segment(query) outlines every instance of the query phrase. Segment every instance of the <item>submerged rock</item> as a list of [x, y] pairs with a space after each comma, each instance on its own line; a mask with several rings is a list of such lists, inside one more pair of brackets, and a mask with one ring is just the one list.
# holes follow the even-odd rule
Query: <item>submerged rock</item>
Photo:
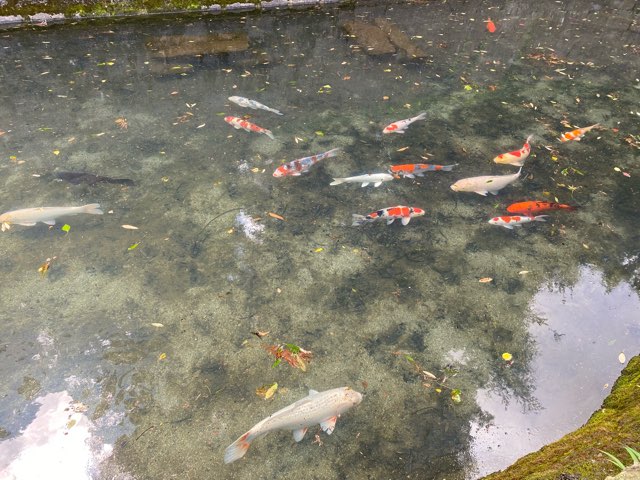
[[384, 18], [379, 17], [374, 20], [375, 24], [385, 33], [393, 44], [399, 48], [405, 51], [408, 56], [415, 58], [423, 58], [427, 56], [427, 54], [412, 42], [409, 36], [405, 33], [396, 25], [392, 22]]
[[370, 55], [378, 55], [391, 54], [396, 52], [396, 48], [389, 40], [386, 34], [377, 26], [362, 22], [354, 21], [344, 23], [343, 27], [348, 34], [354, 37], [360, 46]]
[[249, 46], [248, 35], [244, 32], [237, 32], [233, 33], [218, 33], [203, 35], [173, 35], [154, 37], [147, 43], [147, 47], [153, 52], [152, 55], [157, 58], [173, 58], [183, 56], [190, 56], [236, 52], [247, 50]]

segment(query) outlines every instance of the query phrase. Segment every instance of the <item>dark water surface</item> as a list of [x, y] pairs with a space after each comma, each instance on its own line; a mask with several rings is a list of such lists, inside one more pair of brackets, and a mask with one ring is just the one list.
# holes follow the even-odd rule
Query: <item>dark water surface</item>
[[[31, 207], [100, 203], [106, 214], [63, 217], [54, 227], [13, 225], [0, 236], [0, 478], [116, 478], [400, 478], [459, 479], [480, 477], [582, 425], [603, 400], [627, 360], [640, 352], [640, 169], [640, 32], [635, 2], [446, 2], [219, 17], [156, 18], [0, 30], [0, 212]], [[262, 418], [316, 390], [348, 386], [366, 394], [362, 404], [345, 414], [330, 437], [313, 427], [298, 445], [283, 431], [256, 440], [243, 460], [224, 466], [223, 449]], [[515, 174], [517, 167], [492, 163], [495, 155], [520, 148], [528, 134], [535, 137], [521, 178], [494, 197], [452, 191], [448, 186], [466, 176]], [[434, 172], [416, 180], [398, 179], [376, 188], [349, 184], [330, 186], [331, 178], [385, 171], [389, 164], [425, 162], [458, 165], [452, 172]], [[546, 223], [535, 222], [513, 231], [486, 223], [515, 201], [539, 199], [580, 206], [576, 212], [551, 212]], [[406, 226], [380, 223], [351, 228], [351, 216], [399, 204], [424, 208], [427, 214]], [[271, 174], [280, 163], [338, 148], [343, 150], [299, 178], [274, 178]], [[275, 362], [267, 346], [291, 343], [314, 352], [306, 372]], [[353, 30], [392, 23], [395, 53], [373, 54], [386, 46]], [[276, 139], [231, 128], [222, 118], [237, 115], [272, 131]], [[411, 125], [404, 135], [382, 135], [383, 126], [423, 111], [428, 117]], [[284, 116], [239, 107], [226, 99], [232, 94], [247, 97], [284, 112]], [[600, 123], [579, 142], [559, 143], [561, 132]], [[280, 389], [267, 401], [255, 391], [277, 382]], [[108, 182], [63, 173], [84, 173], [134, 182]], [[43, 276], [37, 270], [49, 258], [51, 267]], [[498, 25], [495, 34], [486, 29], [489, 17]], [[252, 331], [270, 332], [260, 340]]]

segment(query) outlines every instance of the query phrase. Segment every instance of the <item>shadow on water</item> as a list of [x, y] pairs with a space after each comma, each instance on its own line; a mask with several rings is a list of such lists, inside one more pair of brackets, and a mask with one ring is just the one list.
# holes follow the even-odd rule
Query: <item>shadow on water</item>
[[[387, 2], [351, 8], [218, 17], [206, 16], [80, 23], [44, 29], [8, 28], [1, 31], [0, 198], [3, 212], [28, 207], [101, 203], [105, 215], [64, 217], [54, 226], [13, 227], [0, 237], [3, 306], [0, 348], [3, 401], [0, 410], [0, 468], [19, 475], [31, 455], [45, 455], [45, 450], [29, 450], [27, 432], [42, 431], [42, 447], [55, 458], [58, 432], [81, 443], [88, 439], [93, 457], [79, 478], [271, 478], [280, 474], [326, 478], [477, 478], [581, 425], [604, 398], [620, 370], [617, 354], [637, 355], [639, 278], [637, 137], [639, 85], [637, 36], [627, 20], [638, 13], [605, 5], [515, 2], [471, 5], [454, 2], [406, 5]], [[223, 466], [223, 449], [259, 420], [304, 396], [309, 389], [323, 390], [346, 385], [366, 394], [363, 403], [342, 417], [331, 437], [313, 426], [300, 444], [279, 432], [255, 441], [244, 460]], [[521, 147], [527, 135], [535, 135], [521, 178], [494, 197], [452, 191], [448, 186], [462, 177], [514, 173], [515, 167], [493, 164], [492, 157]], [[576, 212], [552, 212], [547, 220], [509, 231], [486, 223], [513, 202], [535, 199], [579, 205]], [[391, 163], [458, 164], [453, 171], [391, 181], [377, 188], [349, 184], [329, 186], [332, 178], [385, 171]], [[351, 217], [395, 205], [419, 206], [427, 212], [407, 225], [378, 223], [352, 228]], [[342, 151], [299, 178], [274, 178], [271, 174], [281, 163], [339, 147]], [[306, 372], [275, 362], [268, 347], [289, 343], [314, 352]], [[231, 128], [222, 118], [236, 115], [273, 131], [275, 138]], [[403, 135], [381, 135], [383, 126], [426, 110], [426, 120], [413, 123]], [[242, 95], [283, 111], [284, 115], [240, 108], [226, 98]], [[580, 142], [559, 143], [561, 131], [601, 123]], [[84, 184], [51, 181], [60, 171], [87, 174]], [[270, 400], [261, 399], [255, 391], [277, 382], [280, 388]], [[92, 181], [92, 175], [135, 181], [132, 185]], [[38, 421], [48, 411], [57, 428], [45, 432]], [[483, 22], [491, 17], [499, 28], [491, 35]]]

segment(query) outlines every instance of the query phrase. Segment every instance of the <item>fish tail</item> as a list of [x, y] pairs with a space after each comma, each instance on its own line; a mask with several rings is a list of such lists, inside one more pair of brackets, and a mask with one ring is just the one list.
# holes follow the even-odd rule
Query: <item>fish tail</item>
[[530, 143], [534, 136], [533, 134], [532, 134], [528, 136], [525, 143]]
[[90, 204], [83, 206], [83, 210], [82, 208], [83, 213], [94, 214], [103, 214], [103, 212], [100, 208], [99, 209], [100, 205], [96, 203], [94, 204]]
[[275, 138], [273, 134], [270, 130], [266, 130], [265, 128], [264, 133], [264, 134], [268, 136], [270, 139], [275, 140]]
[[347, 178], [334, 178], [330, 185], [331, 186], [339, 185], [340, 184], [345, 183], [346, 179]]
[[453, 168], [459, 164], [453, 164], [451, 165], [446, 165], [442, 166], [442, 171], [452, 171]]
[[283, 115], [283, 113], [282, 113], [276, 109], [270, 109], [269, 111], [278, 115]]
[[326, 158], [329, 158], [334, 157], [338, 155], [341, 149], [339, 147], [328, 151], [327, 153], [326, 151]]
[[426, 118], [428, 112], [424, 111], [420, 113], [415, 117], [414, 116], [414, 120], [421, 120]]
[[352, 214], [352, 226], [359, 226], [364, 224], [368, 221], [366, 217], [366, 216], [361, 215], [357, 214]]
[[245, 455], [249, 448], [253, 439], [249, 439], [249, 437], [252, 432], [251, 430], [244, 434], [240, 437], [225, 450], [224, 457], [224, 463], [226, 464], [231, 463], [241, 458]]

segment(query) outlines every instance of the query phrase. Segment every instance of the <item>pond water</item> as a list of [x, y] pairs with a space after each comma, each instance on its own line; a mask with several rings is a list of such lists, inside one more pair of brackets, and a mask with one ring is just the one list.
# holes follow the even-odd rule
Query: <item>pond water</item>
[[[640, 103], [638, 10], [632, 2], [451, 2], [406, 4], [387, 2], [358, 7], [226, 16], [171, 17], [12, 28], [0, 30], [0, 210], [99, 203], [104, 215], [61, 216], [55, 225], [13, 226], [0, 235], [1, 315], [0, 330], [0, 478], [36, 478], [63, 471], [67, 478], [273, 478], [285, 471], [287, 478], [478, 478], [582, 425], [603, 400], [628, 359], [640, 352], [640, 201]], [[364, 394], [363, 402], [343, 415], [331, 437], [313, 426], [297, 445], [286, 431], [255, 440], [244, 459], [225, 466], [224, 449], [261, 419], [309, 394], [347, 385]], [[496, 155], [520, 148], [529, 134], [534, 136], [520, 179], [494, 196], [452, 191], [449, 186], [463, 177], [514, 174], [518, 167], [491, 162]], [[575, 211], [553, 211], [546, 220], [511, 230], [486, 223], [520, 200], [556, 201], [580, 207]], [[330, 187], [331, 178], [383, 172], [393, 163], [456, 164], [454, 170], [397, 179], [376, 187], [350, 183]], [[351, 216], [397, 205], [420, 207], [427, 213], [407, 224], [376, 222], [353, 228]], [[284, 162], [334, 149], [342, 150], [299, 177], [274, 178], [271, 173]], [[276, 361], [269, 347], [290, 344], [313, 352], [305, 371]], [[273, 132], [273, 137], [232, 128], [223, 117], [240, 116]], [[427, 117], [410, 125], [404, 135], [381, 133], [386, 125], [424, 112]], [[245, 109], [227, 100], [234, 95], [256, 100], [283, 113]], [[581, 141], [558, 142], [561, 132], [598, 123]], [[269, 400], [257, 394], [276, 383], [279, 388]], [[68, 174], [79, 172], [127, 181]]]

